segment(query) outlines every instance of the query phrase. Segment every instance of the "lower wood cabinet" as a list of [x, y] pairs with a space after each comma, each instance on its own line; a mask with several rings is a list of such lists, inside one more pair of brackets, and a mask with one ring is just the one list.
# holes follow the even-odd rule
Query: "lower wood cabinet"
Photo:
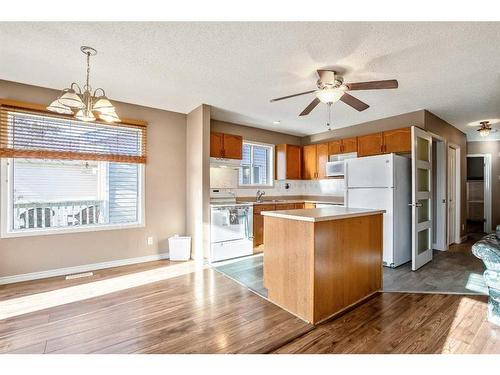
[[[263, 217], [260, 213], [264, 211], [275, 211], [275, 204], [260, 204], [258, 205], [254, 205], [253, 212], [254, 212], [253, 217], [253, 234], [254, 238], [253, 240], [254, 244], [252, 245], [256, 248], [263, 244]], [[254, 252], [260, 252], [255, 250], [254, 250]]]
[[[257, 253], [263, 251], [263, 248], [258, 249], [263, 243], [264, 228], [263, 217], [260, 213], [264, 211], [286, 210], [299, 209], [304, 208], [304, 203], [278, 203], [276, 204], [262, 204], [254, 205], [253, 223], [254, 249], [254, 253]], [[314, 209], [314, 203], [313, 206]]]
[[316, 204], [314, 203], [306, 202], [305, 201], [304, 206], [305, 209], [316, 208]]

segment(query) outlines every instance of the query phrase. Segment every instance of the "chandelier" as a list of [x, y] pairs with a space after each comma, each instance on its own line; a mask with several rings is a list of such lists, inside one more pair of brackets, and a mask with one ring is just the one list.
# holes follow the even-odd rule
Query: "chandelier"
[[82, 89], [77, 83], [72, 83], [69, 88], [64, 89], [59, 97], [48, 106], [47, 110], [61, 114], [67, 114], [72, 115], [79, 120], [89, 122], [99, 119], [108, 122], [119, 122], [120, 120], [116, 113], [115, 108], [106, 96], [105, 91], [101, 88], [97, 88], [92, 94], [92, 88], [89, 83], [90, 75], [90, 57], [97, 55], [97, 50], [91, 47], [83, 46], [79, 49], [86, 55], [87, 63], [86, 82]]

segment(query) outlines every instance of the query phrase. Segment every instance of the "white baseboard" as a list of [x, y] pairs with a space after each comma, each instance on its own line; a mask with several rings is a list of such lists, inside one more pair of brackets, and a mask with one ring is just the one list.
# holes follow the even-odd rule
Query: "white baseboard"
[[108, 268], [154, 261], [164, 259], [168, 259], [169, 252], [140, 257], [123, 259], [105, 262], [69, 267], [37, 272], [1, 277], [0, 278], [0, 285], [20, 282], [46, 278], [72, 274], [85, 272]]

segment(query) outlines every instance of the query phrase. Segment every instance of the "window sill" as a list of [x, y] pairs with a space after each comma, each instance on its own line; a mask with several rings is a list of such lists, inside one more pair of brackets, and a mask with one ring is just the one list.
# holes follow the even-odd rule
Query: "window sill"
[[141, 228], [145, 227], [145, 223], [132, 223], [128, 224], [119, 224], [97, 225], [91, 225], [83, 227], [70, 227], [46, 229], [32, 229], [28, 231], [24, 231], [20, 230], [16, 231], [2, 231], [0, 238], [7, 238], [26, 237], [35, 236], [56, 235], [76, 233], [93, 232], [111, 230], [119, 230], [126, 229]]

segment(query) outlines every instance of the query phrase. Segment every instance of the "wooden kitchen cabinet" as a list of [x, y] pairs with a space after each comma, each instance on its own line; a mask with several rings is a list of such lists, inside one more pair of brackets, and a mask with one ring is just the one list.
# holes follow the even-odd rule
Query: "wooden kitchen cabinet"
[[304, 209], [305, 207], [305, 203], [295, 203], [295, 209]]
[[210, 156], [212, 157], [233, 159], [237, 159], [242, 160], [242, 155], [243, 139], [241, 136], [230, 134], [211, 132], [210, 137]]
[[253, 215], [253, 232], [254, 240], [253, 238], [254, 253], [262, 251], [262, 249], [258, 250], [254, 249], [258, 247], [263, 244], [263, 217], [260, 213], [264, 211], [273, 211], [276, 209], [276, 205], [272, 204], [261, 204], [257, 205], [254, 205], [253, 210], [254, 214]]
[[357, 143], [358, 155], [359, 157], [366, 156], [375, 155], [383, 153], [383, 133], [382, 132], [378, 133], [375, 133], [357, 137]]
[[342, 152], [342, 140], [333, 140], [335, 141], [331, 141], [328, 143], [329, 153], [330, 155], [341, 154]]
[[411, 128], [407, 127], [383, 132], [383, 153], [394, 153], [411, 152]]
[[328, 143], [324, 143], [322, 144], [316, 144], [317, 148], [316, 152], [317, 156], [317, 169], [316, 178], [318, 179], [322, 179], [326, 178], [326, 164], [328, 161], [329, 154], [328, 147]]
[[350, 137], [352, 138], [348, 138], [339, 140], [330, 141], [328, 144], [328, 151], [329, 155], [332, 155], [344, 153], [357, 152], [357, 137]]
[[357, 152], [358, 150], [358, 142], [357, 137], [352, 137], [350, 138], [342, 139], [342, 153], [346, 153]]
[[223, 134], [221, 133], [211, 132], [210, 135], [210, 156], [213, 157], [222, 158], [223, 156]]
[[302, 175], [302, 179], [311, 180], [316, 178], [317, 166], [317, 160], [316, 145], [308, 145], [303, 147]]
[[295, 203], [285, 203], [283, 204], [276, 204], [276, 210], [291, 210], [296, 208], [295, 205]]
[[329, 151], [329, 147], [328, 143], [309, 145], [303, 147], [302, 178], [307, 180], [320, 179], [326, 177], [325, 170], [328, 159]]
[[316, 208], [316, 204], [314, 203], [309, 202], [305, 202], [304, 204], [304, 208], [307, 209]]
[[301, 146], [285, 144], [280, 144], [276, 146], [276, 179], [280, 180], [291, 179], [301, 179], [302, 175], [302, 148]]

